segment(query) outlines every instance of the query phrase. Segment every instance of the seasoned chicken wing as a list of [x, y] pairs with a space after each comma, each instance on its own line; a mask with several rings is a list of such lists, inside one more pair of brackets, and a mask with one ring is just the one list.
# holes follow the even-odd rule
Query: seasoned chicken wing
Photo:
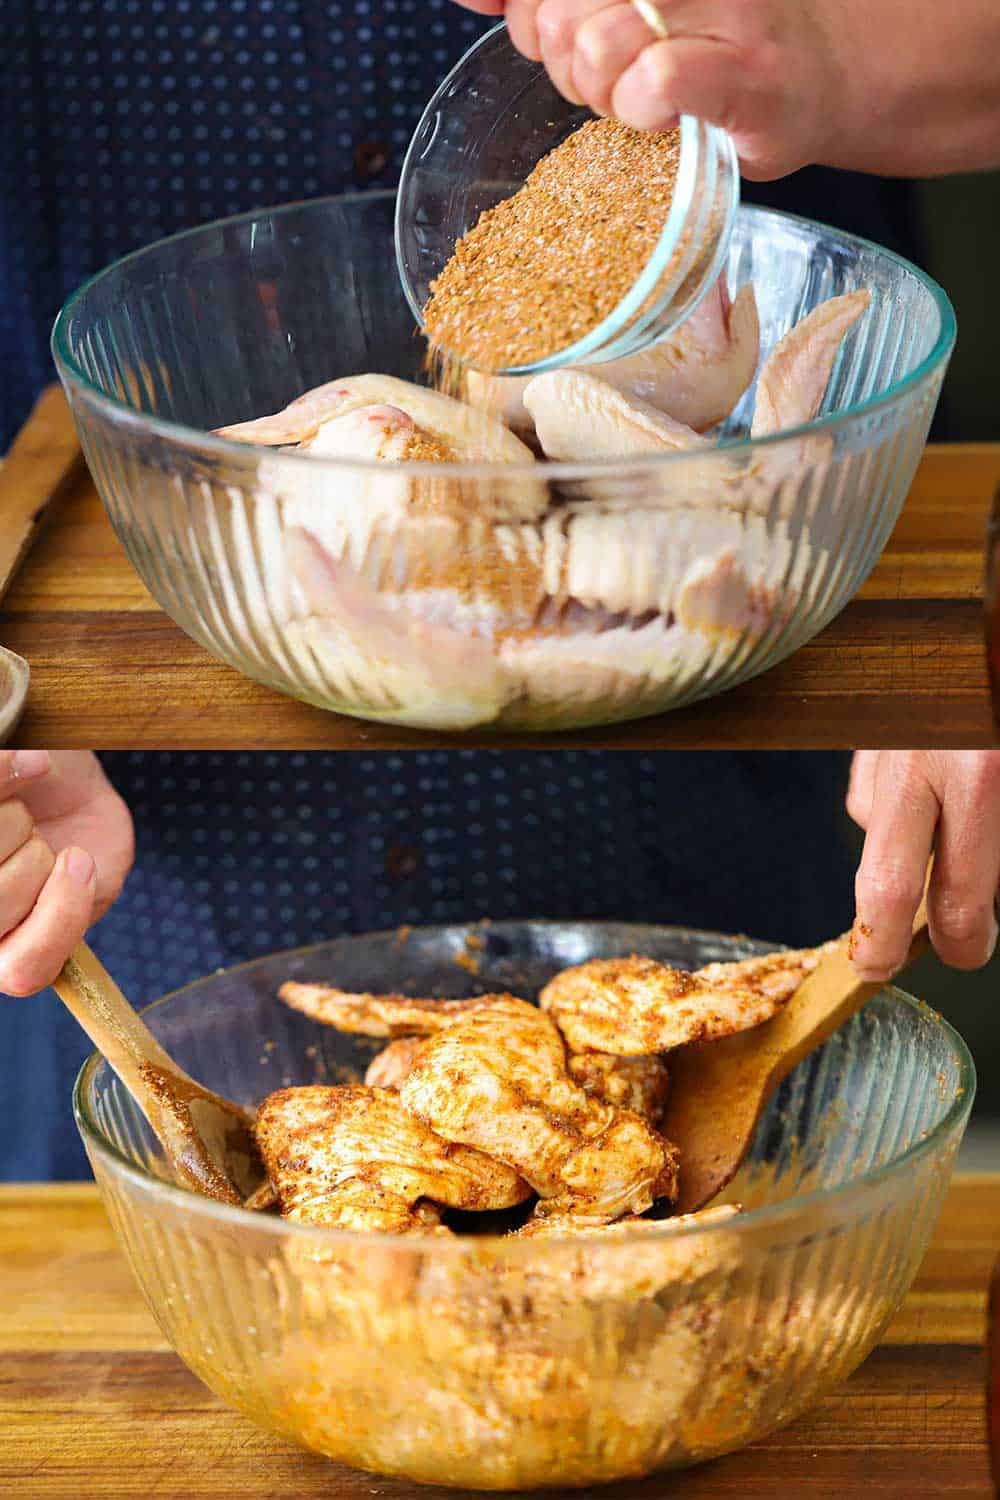
[[[696, 1213], [663, 1220], [626, 1218], [605, 1226], [579, 1225], [564, 1216], [545, 1217], [536, 1213], [512, 1238], [569, 1237], [574, 1243], [572, 1251], [541, 1263], [534, 1281], [550, 1283], [547, 1288], [536, 1284], [534, 1293], [542, 1306], [561, 1284], [565, 1296], [597, 1302], [609, 1297], [616, 1302], [661, 1295], [666, 1287], [691, 1288], [708, 1277], [727, 1273], [738, 1264], [739, 1252], [734, 1236], [723, 1228], [742, 1212], [738, 1205], [718, 1205]], [[694, 1228], [713, 1229], [710, 1235], [692, 1235], [681, 1232]], [[630, 1242], [627, 1258], [615, 1250], [623, 1239]]]
[[519, 1172], [547, 1203], [543, 1212], [566, 1212], [598, 1223], [645, 1211], [656, 1199], [676, 1194], [677, 1163], [675, 1150], [637, 1114], [598, 1101], [572, 1080], [567, 1070], [563, 1040], [553, 1023], [533, 1006], [521, 1001], [520, 1009], [476, 1009], [428, 1039], [399, 1092], [404, 1104], [447, 1140], [474, 1146]]
[[598, 1225], [581, 1222], [571, 1217], [550, 1214], [533, 1216], [519, 1229], [513, 1232], [515, 1238], [530, 1238], [570, 1234], [577, 1238], [589, 1236], [597, 1240], [626, 1236], [630, 1234], [664, 1238], [674, 1231], [724, 1222], [742, 1211], [739, 1205], [725, 1204], [666, 1219], [627, 1216], [608, 1224]]
[[669, 1087], [668, 1071], [665, 1062], [658, 1056], [617, 1057], [607, 1053], [590, 1052], [570, 1053], [567, 1062], [569, 1075], [592, 1096], [614, 1106], [631, 1110], [657, 1127], [662, 1121]]
[[467, 999], [445, 1000], [414, 998], [395, 994], [381, 995], [346, 992], [332, 986], [287, 981], [279, 990], [279, 997], [292, 1008], [307, 1014], [315, 1020], [344, 1032], [375, 1037], [427, 1037], [477, 1011], [520, 1013], [529, 1003], [508, 994], [490, 994]]
[[541, 1007], [553, 1017], [572, 1051], [595, 1050], [626, 1057], [653, 1054], [692, 1042], [717, 1039], [764, 1023], [785, 1004], [827, 950], [823, 948], [780, 952], [731, 963], [715, 963], [691, 974], [649, 958], [637, 957], [594, 960], [556, 975], [540, 994]]
[[[658, 1057], [620, 1058], [600, 1053], [580, 1053], [567, 1056], [567, 1066], [570, 1076], [594, 1097], [606, 1103], [635, 1111], [655, 1126], [662, 1121], [668, 1089], [668, 1076], [665, 1063]], [[389, 1043], [371, 1062], [364, 1077], [368, 1085], [398, 1089], [411, 1071], [422, 1048], [423, 1040], [416, 1037], [403, 1037]]]
[[[393, 995], [353, 994], [329, 986], [288, 982], [278, 991], [284, 1002], [323, 1023], [349, 1033], [396, 1038], [372, 1060], [364, 1078], [367, 1085], [398, 1089], [419, 1056], [420, 1040], [485, 1009], [497, 1014], [519, 1014], [528, 1003], [506, 993], [456, 1000], [436, 1000]], [[655, 1125], [661, 1121], [667, 1093], [667, 1072], [662, 1060], [652, 1057], [624, 1058], [594, 1052], [568, 1057], [568, 1074], [590, 1094], [608, 1104], [633, 1110]]]
[[367, 1086], [398, 1090], [403, 1080], [410, 1072], [422, 1045], [420, 1037], [401, 1037], [391, 1042], [374, 1057], [366, 1070], [364, 1082]]
[[528, 1187], [513, 1169], [471, 1148], [446, 1142], [404, 1108], [395, 1092], [358, 1085], [339, 1087], [314, 1085], [280, 1090], [266, 1097], [257, 1114], [255, 1134], [269, 1176], [277, 1191], [284, 1216], [306, 1223], [399, 1234], [423, 1231], [439, 1223], [438, 1204], [465, 1209], [496, 1209], [514, 1206], [529, 1196]]

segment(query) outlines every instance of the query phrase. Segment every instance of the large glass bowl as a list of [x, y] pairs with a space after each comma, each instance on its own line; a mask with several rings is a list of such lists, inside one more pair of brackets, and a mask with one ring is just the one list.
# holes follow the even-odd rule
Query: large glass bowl
[[[913, 1280], [938, 1214], [975, 1091], [973, 1066], [961, 1039], [925, 1005], [888, 989], [793, 1072], [765, 1113], [749, 1161], [729, 1193], [748, 1210], [735, 1221], [674, 1234], [667, 1229], [587, 1241], [476, 1236], [423, 1240], [318, 1230], [220, 1205], [170, 1184], [156, 1143], [125, 1090], [99, 1055], [86, 1062], [75, 1089], [76, 1117], [109, 1215], [160, 1327], [183, 1360], [221, 1397], [267, 1428], [346, 1464], [466, 1489], [592, 1484], [685, 1465], [734, 1449], [789, 1421], [852, 1372], [876, 1342]], [[195, 982], [145, 1012], [154, 1033], [193, 1075], [247, 1106], [285, 1084], [352, 1080], [380, 1044], [319, 1027], [275, 1000], [285, 978], [442, 996], [509, 989], [531, 997], [556, 969], [594, 957], [641, 951], [690, 966], [767, 950], [769, 945], [682, 929], [611, 924], [524, 922], [367, 935], [273, 956]]]
[[[165, 240], [116, 264], [82, 287], [61, 312], [53, 334], [54, 354], [98, 489], [127, 552], [154, 596], [187, 633], [243, 672], [308, 702], [364, 717], [440, 729], [487, 725], [513, 729], [565, 728], [644, 715], [715, 693], [766, 669], [812, 637], [838, 612], [873, 567], [897, 518], [922, 450], [954, 337], [954, 316], [941, 290], [901, 258], [849, 235], [782, 214], [741, 208], [730, 248], [730, 285], [755, 282], [765, 349], [820, 300], [863, 286], [874, 299], [835, 367], [819, 419], [772, 440], [747, 441], [752, 390], [723, 427], [718, 450], [589, 463], [377, 464], [317, 458], [212, 438], [206, 430], [277, 410], [310, 387], [365, 370], [418, 379], [425, 354], [396, 274], [391, 193], [321, 200], [227, 220]], [[313, 573], [303, 585], [303, 543]]]

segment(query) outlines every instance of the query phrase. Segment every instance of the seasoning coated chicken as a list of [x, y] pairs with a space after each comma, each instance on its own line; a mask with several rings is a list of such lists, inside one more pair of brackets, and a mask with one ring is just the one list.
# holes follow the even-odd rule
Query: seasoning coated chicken
[[666, 1064], [660, 1057], [651, 1055], [625, 1058], [597, 1052], [570, 1053], [566, 1061], [570, 1077], [594, 1097], [608, 1104], [633, 1111], [655, 1126], [659, 1126], [663, 1119], [669, 1087], [669, 1078]]
[[[732, 1270], [739, 1261], [738, 1243], [723, 1227], [741, 1214], [740, 1206], [726, 1204], [665, 1220], [625, 1218], [604, 1226], [579, 1225], [561, 1215], [550, 1218], [535, 1214], [512, 1238], [568, 1238], [575, 1242], [571, 1253], [542, 1260], [533, 1279], [532, 1292], [542, 1306], [562, 1287], [563, 1297], [586, 1298], [593, 1303], [609, 1298], [617, 1301], [661, 1295], [666, 1287], [689, 1288], [709, 1277]], [[694, 1228], [713, 1230], [711, 1234], [695, 1235], [681, 1233]], [[623, 1240], [629, 1244], [627, 1257], [620, 1252]]]
[[820, 948], [775, 953], [730, 963], [713, 963], [691, 974], [649, 958], [633, 957], [595, 960], [559, 973], [541, 992], [540, 1005], [554, 1019], [572, 1051], [595, 1050], [625, 1057], [652, 1054], [693, 1042], [717, 1039], [763, 1024], [787, 1002], [827, 950]]
[[557, 1215], [534, 1216], [515, 1233], [516, 1238], [536, 1238], [570, 1234], [577, 1238], [591, 1237], [598, 1241], [631, 1235], [664, 1238], [676, 1231], [723, 1222], [742, 1212], [739, 1205], [726, 1204], [713, 1206], [693, 1213], [679, 1215], [668, 1219], [652, 1219], [643, 1217], [627, 1216], [605, 1225], [596, 1225]]
[[409, 1074], [422, 1045], [420, 1037], [402, 1037], [392, 1041], [373, 1058], [366, 1071], [364, 1081], [367, 1086], [398, 1090], [405, 1077]]
[[[343, 1032], [396, 1038], [372, 1060], [364, 1079], [367, 1084], [385, 1088], [399, 1088], [413, 1066], [420, 1051], [420, 1040], [485, 1009], [497, 1014], [519, 1015], [528, 1003], [504, 993], [457, 1000], [417, 999], [399, 995], [352, 994], [329, 986], [288, 981], [279, 991], [280, 997], [293, 1008]], [[592, 1096], [608, 1104], [632, 1110], [656, 1126], [661, 1122], [667, 1094], [667, 1069], [661, 1059], [650, 1057], [624, 1058], [593, 1052], [567, 1057], [569, 1075]]]
[[400, 1104], [397, 1093], [359, 1085], [340, 1087], [313, 1085], [279, 1090], [265, 1098], [257, 1114], [255, 1134], [270, 1180], [274, 1183], [284, 1216], [306, 1223], [395, 1234], [421, 1232], [440, 1224], [437, 1204], [470, 1210], [499, 1209], [517, 1205], [529, 1195], [526, 1185], [511, 1168], [472, 1149], [446, 1142]]
[[288, 981], [279, 988], [279, 997], [292, 1008], [309, 1015], [312, 1019], [346, 1033], [389, 1038], [429, 1036], [477, 1011], [518, 1014], [526, 1007], [532, 1009], [527, 1002], [509, 994], [490, 994], [466, 999], [442, 1000], [409, 997], [396, 994], [349, 993], [332, 986]]
[[427, 1040], [399, 1093], [403, 1104], [445, 1139], [476, 1147], [519, 1172], [546, 1203], [541, 1211], [574, 1214], [598, 1223], [645, 1211], [659, 1198], [676, 1196], [677, 1154], [638, 1114], [597, 1101], [568, 1076], [563, 1040], [553, 1023], [534, 1007], [522, 1001], [520, 1010], [475, 1010]]

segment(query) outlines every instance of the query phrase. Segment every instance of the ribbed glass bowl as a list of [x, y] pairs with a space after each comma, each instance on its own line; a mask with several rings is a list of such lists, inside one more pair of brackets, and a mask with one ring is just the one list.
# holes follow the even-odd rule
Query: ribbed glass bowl
[[[765, 1113], [748, 1163], [730, 1193], [748, 1212], [717, 1227], [599, 1239], [397, 1238], [318, 1230], [216, 1204], [168, 1183], [158, 1147], [127, 1093], [97, 1054], [81, 1070], [75, 1094], [76, 1117], [113, 1225], [164, 1334], [192, 1370], [223, 1399], [283, 1437], [353, 1466], [468, 1489], [592, 1484], [687, 1465], [739, 1447], [794, 1418], [855, 1368], [873, 1347], [915, 1276], [938, 1214], [975, 1091], [973, 1065], [960, 1038], [926, 1005], [888, 989], [791, 1075]], [[248, 1106], [281, 1085], [353, 1080], [380, 1044], [319, 1027], [275, 1000], [282, 980], [335, 980], [346, 987], [453, 996], [506, 988], [531, 997], [556, 969], [594, 957], [640, 951], [690, 967], [769, 949], [769, 945], [684, 929], [610, 924], [524, 922], [367, 935], [269, 957], [198, 981], [145, 1012], [153, 1031], [194, 1076]]]
[[777, 439], [746, 441], [752, 390], [725, 425], [719, 450], [588, 464], [391, 465], [316, 458], [211, 438], [206, 430], [272, 412], [322, 382], [368, 371], [418, 379], [424, 355], [395, 267], [391, 193], [321, 200], [223, 221], [164, 241], [119, 262], [83, 287], [59, 314], [53, 351], [95, 481], [126, 550], [153, 595], [188, 634], [249, 676], [324, 708], [437, 730], [487, 724], [509, 729], [565, 728], [645, 715], [726, 689], [784, 658], [832, 619], [871, 570], [891, 532], [920, 457], [954, 337], [954, 317], [942, 291], [908, 263], [858, 238], [785, 215], [743, 208], [730, 246], [730, 285], [755, 282], [764, 350], [820, 300], [864, 286], [874, 299], [835, 368], [819, 419]]

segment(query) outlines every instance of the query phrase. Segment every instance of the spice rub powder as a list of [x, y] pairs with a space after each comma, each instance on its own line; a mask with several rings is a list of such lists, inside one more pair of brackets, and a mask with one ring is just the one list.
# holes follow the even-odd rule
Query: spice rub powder
[[435, 281], [424, 314], [425, 329], [432, 346], [486, 371], [527, 364], [569, 346], [601, 322], [634, 285], [653, 252], [669, 212], [680, 159], [680, 131], [643, 132], [612, 119], [597, 119], [582, 126], [537, 163], [518, 193], [483, 213], [473, 228], [458, 241], [452, 257]]

